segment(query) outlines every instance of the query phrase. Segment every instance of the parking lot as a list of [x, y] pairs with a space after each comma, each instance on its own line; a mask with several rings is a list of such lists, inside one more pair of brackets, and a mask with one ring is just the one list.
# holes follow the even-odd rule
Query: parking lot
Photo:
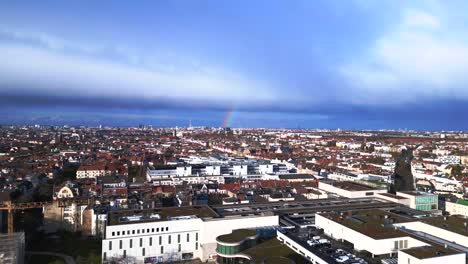
[[296, 229], [289, 232], [288, 234], [294, 241], [299, 242], [304, 247], [317, 256], [330, 263], [360, 264], [380, 264], [382, 259], [383, 258], [373, 258], [367, 255], [363, 252], [357, 252], [353, 250], [352, 244], [347, 243], [334, 240], [324, 235], [322, 230], [316, 229], [312, 227], [307, 227], [309, 228]]

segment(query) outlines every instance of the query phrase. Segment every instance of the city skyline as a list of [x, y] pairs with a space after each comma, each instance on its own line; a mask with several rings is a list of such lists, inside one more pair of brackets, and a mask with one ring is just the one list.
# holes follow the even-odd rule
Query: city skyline
[[398, 129], [403, 128], [422, 130], [468, 130], [460, 117], [468, 113], [468, 80], [463, 72], [468, 60], [468, 40], [463, 35], [468, 25], [468, 17], [463, 12], [466, 2], [421, 1], [409, 3], [402, 1], [380, 1], [376, 3], [356, 0], [347, 2], [329, 1], [300, 1], [285, 3], [280, 1], [198, 2], [166, 1], [137, 3], [131, 6], [122, 2], [108, 3], [85, 2], [65, 3], [56, 1], [32, 2], [22, 1], [0, 3], [0, 53], [4, 59], [0, 61], [0, 101], [4, 118], [1, 124], [94, 125], [133, 126], [140, 124], [160, 126], [186, 126], [191, 119], [194, 125], [209, 126], [284, 128]]

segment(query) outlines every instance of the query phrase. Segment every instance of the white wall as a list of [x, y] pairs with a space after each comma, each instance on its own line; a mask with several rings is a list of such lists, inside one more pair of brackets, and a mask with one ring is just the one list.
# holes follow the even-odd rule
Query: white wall
[[316, 213], [315, 222], [316, 226], [322, 228], [327, 235], [337, 240], [342, 239], [347, 241], [353, 244], [356, 250], [365, 250], [373, 254], [377, 255], [381, 255], [395, 253], [397, 252], [397, 250], [394, 245], [395, 245], [395, 241], [407, 241], [407, 248], [429, 245], [413, 238], [406, 236], [396, 238], [382, 239], [375, 239], [363, 234], [331, 220]]
[[398, 264], [439, 264], [443, 263], [458, 264], [464, 264], [465, 262], [465, 255], [462, 253], [454, 255], [441, 256], [432, 258], [420, 259], [414, 257], [404, 252], [400, 251], [398, 253]]
[[247, 175], [248, 173], [248, 165], [234, 165], [233, 168], [233, 175]]
[[205, 171], [206, 175], [221, 175], [221, 167], [219, 166], [206, 166], [206, 170]]
[[420, 222], [411, 222], [407, 223], [404, 223], [394, 224], [395, 226], [404, 227], [411, 230], [418, 231], [426, 233], [430, 235], [433, 235], [445, 240], [450, 241], [454, 241], [458, 244], [468, 247], [468, 237], [463, 235], [446, 230], [441, 228]]
[[[123, 256], [123, 251], [126, 250], [126, 255], [135, 257], [138, 262], [142, 263], [145, 257], [153, 257], [162, 256], [166, 258], [174, 254], [178, 254], [190, 252], [194, 253], [195, 258], [201, 256], [201, 237], [202, 219], [190, 219], [186, 220], [162, 221], [159, 222], [143, 223], [128, 224], [107, 226], [105, 238], [102, 243], [103, 256], [105, 252], [107, 258]], [[198, 232], [198, 250], [196, 250], [196, 238]], [[178, 245], [181, 244], [181, 253], [178, 253]], [[143, 246], [140, 248], [140, 239], [143, 239]], [[161, 255], [161, 245], [164, 247], [164, 253]], [[181, 240], [178, 244], [178, 235], [181, 234]], [[145, 256], [142, 255], [142, 248], [145, 248]], [[137, 231], [133, 235], [133, 230], [140, 230], [139, 235]], [[150, 237], [152, 238], [152, 246], [149, 245]], [[160, 246], [159, 242], [160, 236], [163, 240]], [[120, 249], [120, 240], [122, 240], [122, 249]], [[109, 243], [112, 243], [112, 249], [109, 249]], [[187, 242], [187, 234], [189, 234], [189, 242]], [[169, 245], [169, 236], [171, 236], [171, 242]], [[132, 246], [130, 249], [130, 240], [132, 240]], [[147, 229], [150, 229], [150, 233], [146, 233]], [[121, 232], [118, 237], [117, 232]], [[145, 233], [140, 232], [144, 229]], [[130, 234], [126, 233], [130, 230]], [[155, 227], [155, 232], [152, 231]], [[159, 227], [159, 232], [156, 231]], [[111, 235], [114, 231], [114, 236]]]
[[445, 204], [445, 209], [449, 214], [454, 215], [462, 215], [466, 217], [468, 217], [468, 206], [461, 204], [454, 203], [452, 202], [446, 201]]
[[[330, 184], [322, 182], [318, 182], [318, 188], [320, 189], [328, 192], [337, 194], [337, 195], [349, 198], [355, 198], [372, 197], [375, 195], [373, 194], [382, 193], [387, 193], [387, 190], [383, 189], [379, 189], [363, 191], [351, 191], [338, 188]], [[367, 195], [367, 193], [374, 193], [371, 195]]]
[[[107, 258], [122, 256], [124, 248], [126, 251], [126, 255], [136, 257], [137, 262], [142, 263], [145, 257], [153, 257], [162, 256], [165, 258], [169, 257], [169, 253], [174, 252], [178, 254], [189, 252], [194, 253], [194, 258], [200, 258], [204, 261], [209, 255], [216, 254], [216, 237], [230, 233], [235, 229], [260, 227], [269, 226], [279, 226], [279, 216], [264, 216], [238, 217], [228, 218], [211, 219], [204, 221], [198, 218], [194, 219], [166, 221], [117, 225], [107, 226], [105, 236], [102, 243], [102, 254], [106, 253]], [[181, 234], [181, 253], [178, 253], [177, 235]], [[198, 251], [196, 249], [196, 233], [198, 233]], [[148, 246], [150, 237], [153, 237], [152, 246]], [[153, 228], [160, 228], [159, 232], [151, 232]], [[140, 238], [143, 238], [143, 247], [140, 247]], [[188, 232], [190, 239], [188, 243], [186, 240], [186, 236]], [[122, 240], [123, 246], [121, 250], [119, 246], [120, 240]], [[160, 249], [164, 245], [164, 254], [161, 254]], [[145, 256], [142, 256], [142, 248], [145, 247]], [[159, 245], [159, 237], [162, 237], [162, 245]], [[133, 239], [133, 245], [130, 249], [130, 239]], [[132, 230], [140, 230], [139, 235], [136, 231], [133, 235]], [[109, 249], [109, 244], [112, 240], [112, 249]], [[171, 236], [171, 244], [168, 243], [169, 236]], [[140, 229], [145, 229], [143, 234]], [[150, 234], [146, 232], [150, 228]], [[126, 233], [130, 230], [130, 234]], [[120, 231], [120, 235], [116, 234]], [[114, 231], [114, 236], [111, 235]]]

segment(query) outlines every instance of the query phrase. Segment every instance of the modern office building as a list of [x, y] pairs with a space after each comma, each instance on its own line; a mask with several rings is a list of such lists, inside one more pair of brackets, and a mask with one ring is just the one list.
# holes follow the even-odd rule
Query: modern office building
[[102, 242], [102, 257], [104, 263], [123, 258], [132, 263], [154, 263], [166, 261], [198, 258], [204, 261], [216, 258], [217, 254], [216, 249], [218, 245], [217, 238], [222, 235], [231, 233], [234, 229], [278, 226], [279, 218], [271, 213], [246, 214], [221, 217], [208, 206], [198, 206], [194, 207], [164, 208], [140, 211], [128, 210], [109, 213], [105, 236]]
[[397, 192], [396, 195], [402, 197], [407, 198], [409, 201], [409, 207], [413, 209], [424, 211], [434, 211], [438, 210], [438, 196], [437, 194], [427, 193], [421, 192], [411, 191], [409, 192]]

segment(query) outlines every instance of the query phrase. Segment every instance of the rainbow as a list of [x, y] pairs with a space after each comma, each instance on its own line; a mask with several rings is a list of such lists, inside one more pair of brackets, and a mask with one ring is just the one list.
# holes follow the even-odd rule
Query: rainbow
[[227, 111], [222, 123], [222, 127], [227, 128], [225, 127], [230, 127], [232, 124], [233, 117], [235, 112], [234, 106], [233, 106]]

